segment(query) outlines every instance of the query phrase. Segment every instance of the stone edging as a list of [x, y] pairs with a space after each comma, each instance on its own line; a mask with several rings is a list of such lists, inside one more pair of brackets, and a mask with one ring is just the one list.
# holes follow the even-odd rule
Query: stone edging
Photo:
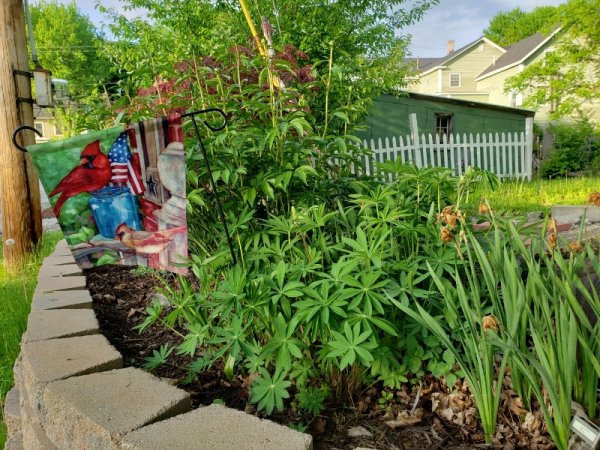
[[41, 267], [28, 321], [28, 328], [21, 341], [21, 351], [14, 368], [15, 386], [6, 396], [4, 416], [9, 436], [5, 450], [106, 449], [152, 450], [162, 449], [181, 450], [201, 449], [220, 450], [243, 449], [302, 450], [313, 449], [311, 436], [254, 416], [216, 404], [192, 410], [189, 394], [137, 368], [123, 368], [123, 357], [101, 334], [93, 311], [91, 295], [85, 288], [85, 280], [73, 259], [65, 241], [61, 241]]

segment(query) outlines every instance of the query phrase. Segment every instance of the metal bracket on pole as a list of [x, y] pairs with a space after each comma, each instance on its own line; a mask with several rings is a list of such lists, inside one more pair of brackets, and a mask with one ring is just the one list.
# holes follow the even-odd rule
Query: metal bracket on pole
[[187, 113], [181, 115], [182, 118], [190, 117], [192, 121], [199, 144], [200, 149], [205, 162], [211, 184], [215, 197], [220, 218], [223, 225], [232, 260], [235, 265], [237, 261], [233, 245], [219, 196], [216, 184], [213, 177], [205, 146], [204, 146], [196, 120], [196, 116], [213, 112], [215, 112], [221, 115], [223, 119], [223, 123], [218, 126], [214, 126], [205, 120], [202, 121], [206, 127], [213, 131], [218, 131], [224, 129], [227, 123], [227, 118], [225, 114], [221, 109], [215, 108], [210, 108], [208, 109], [200, 110]]
[[13, 145], [21, 151], [23, 152], [27, 152], [27, 149], [18, 144], [16, 139], [18, 134], [22, 131], [25, 130], [30, 130], [36, 133], [39, 137], [43, 137], [42, 133], [33, 127], [27, 125], [23, 125], [18, 127], [13, 131], [12, 138]]
[[25, 76], [29, 78], [33, 78], [33, 74], [31, 71], [27, 71], [15, 69], [14, 68], [13, 73], [14, 75], [18, 75]]

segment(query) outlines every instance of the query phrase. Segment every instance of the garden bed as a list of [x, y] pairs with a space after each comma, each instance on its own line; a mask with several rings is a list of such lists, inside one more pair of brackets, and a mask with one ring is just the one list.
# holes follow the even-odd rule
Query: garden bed
[[[358, 447], [411, 449], [424, 448], [465, 449], [485, 446], [473, 403], [465, 386], [459, 386], [451, 393], [432, 377], [425, 377], [420, 385], [407, 383], [402, 389], [394, 392], [373, 386], [353, 397], [359, 399], [351, 409], [331, 401], [327, 405], [327, 409], [314, 419], [301, 415], [288, 403], [286, 411], [274, 413], [269, 419], [292, 427], [307, 426], [306, 431], [314, 436], [314, 449], [354, 449]], [[157, 325], [140, 334], [134, 327], [145, 320], [147, 307], [160, 295], [161, 280], [151, 271], [112, 266], [106, 266], [87, 271], [88, 287], [93, 299], [93, 305], [102, 332], [123, 356], [125, 366], [143, 367], [155, 350], [166, 344], [178, 345], [182, 338], [175, 333]], [[264, 417], [264, 413], [257, 413], [249, 402], [248, 387], [251, 381], [250, 376], [238, 374], [230, 381], [218, 366], [197, 376], [190, 382], [185, 382], [187, 375], [186, 366], [192, 360], [185, 356], [176, 356], [174, 352], [167, 362], [155, 368], [152, 372], [185, 390], [191, 395], [193, 408], [215, 402]], [[495, 448], [520, 448], [545, 449], [554, 447], [545, 433], [541, 416], [526, 414], [508, 394], [502, 403]]]

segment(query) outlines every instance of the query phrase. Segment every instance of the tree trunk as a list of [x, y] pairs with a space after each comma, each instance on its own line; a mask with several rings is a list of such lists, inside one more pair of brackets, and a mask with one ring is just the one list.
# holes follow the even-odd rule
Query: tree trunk
[[[32, 104], [17, 101], [17, 97], [31, 98], [31, 82], [27, 76], [14, 74], [14, 70], [28, 71], [23, 0], [3, 0], [0, 6], [0, 118], [0, 190], [2, 210], [4, 265], [9, 271], [17, 268], [23, 263], [25, 255], [32, 249], [32, 242], [37, 241], [41, 235], [41, 224], [40, 197], [38, 180], [33, 171], [29, 157], [18, 150], [12, 145], [12, 132], [18, 125], [33, 125]], [[32, 133], [23, 133], [22, 145], [33, 143]]]

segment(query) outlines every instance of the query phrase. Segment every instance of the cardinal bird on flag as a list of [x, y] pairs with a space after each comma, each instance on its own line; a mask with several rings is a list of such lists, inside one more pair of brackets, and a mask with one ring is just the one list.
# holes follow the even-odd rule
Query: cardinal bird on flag
[[159, 253], [167, 247], [171, 242], [176, 234], [187, 232], [187, 227], [178, 227], [165, 230], [161, 230], [153, 232], [143, 231], [136, 231], [129, 227], [124, 222], [117, 227], [115, 237], [122, 242], [125, 246], [135, 250], [139, 253], [150, 255]]
[[112, 173], [111, 181], [116, 185], [127, 185], [134, 195], [142, 194], [145, 189], [141, 180], [139, 158], [137, 154], [132, 154], [129, 148], [127, 140], [127, 132], [122, 132], [112, 145], [108, 155], [110, 162], [110, 166]]
[[63, 205], [67, 199], [84, 192], [90, 192], [100, 189], [108, 184], [111, 179], [111, 170], [108, 158], [100, 151], [100, 141], [96, 140], [85, 147], [80, 155], [80, 164], [68, 173], [50, 193], [49, 198], [59, 193], [61, 194], [53, 208], [55, 216], [59, 217], [60, 212]]

